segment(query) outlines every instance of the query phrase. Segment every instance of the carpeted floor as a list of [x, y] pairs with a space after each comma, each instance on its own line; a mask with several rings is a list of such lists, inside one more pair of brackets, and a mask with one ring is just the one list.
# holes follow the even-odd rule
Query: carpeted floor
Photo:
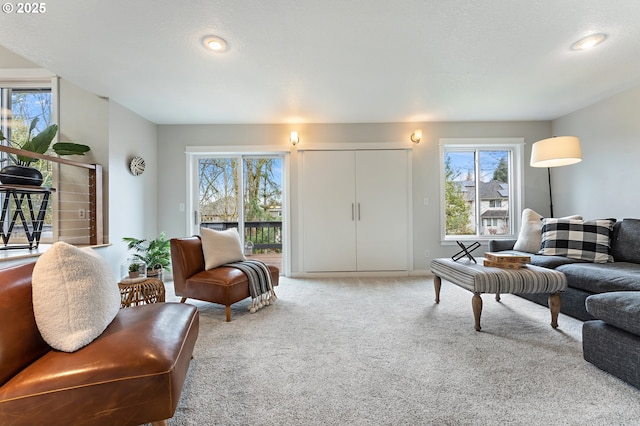
[[[296, 279], [282, 277], [277, 293], [280, 300], [255, 314], [247, 312], [248, 300], [233, 306], [231, 323], [224, 322], [224, 307], [191, 300], [200, 310], [200, 332], [182, 396], [170, 425], [587, 425], [640, 424], [640, 391], [588, 364], [582, 357], [581, 322], [561, 314], [559, 330], [551, 329], [549, 310], [513, 295], [503, 295], [501, 304], [490, 295], [483, 295], [482, 332], [474, 331], [470, 293], [443, 281], [440, 305], [435, 305], [432, 278]], [[168, 282], [168, 300], [174, 300], [171, 286]]]

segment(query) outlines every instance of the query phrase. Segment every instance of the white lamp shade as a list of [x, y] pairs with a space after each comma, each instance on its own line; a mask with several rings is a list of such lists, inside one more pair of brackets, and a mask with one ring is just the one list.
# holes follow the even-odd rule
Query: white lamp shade
[[532, 147], [530, 163], [531, 167], [556, 167], [574, 164], [582, 161], [582, 157], [579, 139], [573, 136], [562, 136], [545, 139], [534, 143]]

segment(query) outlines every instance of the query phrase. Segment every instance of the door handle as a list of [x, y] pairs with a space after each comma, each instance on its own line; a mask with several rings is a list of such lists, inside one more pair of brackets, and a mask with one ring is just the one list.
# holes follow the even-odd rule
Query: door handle
[[358, 221], [362, 220], [361, 219], [361, 212], [360, 203], [358, 203]]
[[354, 204], [353, 202], [351, 207], [352, 215], [352, 221], [356, 220], [355, 219]]

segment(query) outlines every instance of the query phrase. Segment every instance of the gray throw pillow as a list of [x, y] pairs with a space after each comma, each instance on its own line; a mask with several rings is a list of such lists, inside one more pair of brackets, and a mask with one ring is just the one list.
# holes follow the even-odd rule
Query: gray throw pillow
[[629, 219], [625, 218], [614, 227], [614, 234], [611, 247], [613, 257], [616, 262], [623, 262], [640, 263], [640, 219]]

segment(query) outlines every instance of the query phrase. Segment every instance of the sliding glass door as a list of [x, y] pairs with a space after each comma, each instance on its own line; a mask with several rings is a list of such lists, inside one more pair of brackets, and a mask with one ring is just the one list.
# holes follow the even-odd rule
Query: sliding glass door
[[201, 156], [195, 158], [197, 174], [197, 210], [194, 215], [197, 234], [200, 226], [219, 230], [234, 228], [238, 229], [247, 257], [260, 259], [266, 262], [282, 267], [283, 237], [283, 157], [279, 155], [225, 155], [223, 156]]

